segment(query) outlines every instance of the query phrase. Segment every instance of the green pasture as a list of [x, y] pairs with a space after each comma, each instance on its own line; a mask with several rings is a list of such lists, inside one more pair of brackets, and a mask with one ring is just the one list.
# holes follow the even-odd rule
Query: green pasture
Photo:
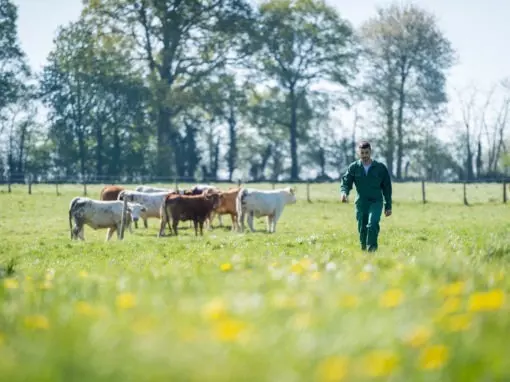
[[[306, 199], [306, 184], [296, 184], [298, 203], [286, 207], [273, 235], [265, 233], [265, 219], [255, 220], [256, 233], [230, 233], [230, 217], [223, 216], [224, 225], [197, 237], [187, 223], [180, 223], [180, 237], [157, 238], [158, 220], [149, 220], [149, 228], [126, 232], [124, 240], [105, 242], [106, 230], [94, 231], [85, 226], [85, 242], [70, 241], [68, 221], [69, 200], [83, 193], [82, 185], [60, 185], [58, 197], [54, 185], [33, 185], [29, 196], [26, 186], [0, 187], [0, 380], [8, 382], [21, 381], [240, 381], [292, 382], [297, 381], [510, 381], [510, 349], [506, 338], [510, 330], [509, 272], [510, 246], [510, 207], [502, 202], [502, 185], [467, 185], [468, 206], [463, 205], [463, 184], [426, 184], [427, 204], [422, 204], [421, 183], [394, 184], [393, 216], [382, 219], [378, 253], [369, 254], [359, 251], [352, 194], [348, 205], [339, 203], [339, 183], [310, 185], [310, 204]], [[98, 198], [101, 185], [88, 185], [88, 197]], [[249, 186], [268, 189], [271, 184]]]

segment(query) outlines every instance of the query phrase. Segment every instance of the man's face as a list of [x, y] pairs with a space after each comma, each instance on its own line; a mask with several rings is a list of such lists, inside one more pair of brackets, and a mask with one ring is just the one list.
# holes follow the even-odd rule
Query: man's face
[[366, 161], [370, 160], [371, 154], [371, 149], [367, 148], [359, 148], [358, 151], [359, 156], [361, 160], [365, 162]]

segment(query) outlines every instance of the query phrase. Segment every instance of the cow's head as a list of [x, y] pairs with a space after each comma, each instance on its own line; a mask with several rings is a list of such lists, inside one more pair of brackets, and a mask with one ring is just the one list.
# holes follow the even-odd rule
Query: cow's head
[[146, 207], [144, 205], [137, 203], [128, 203], [127, 208], [127, 210], [131, 216], [132, 220], [136, 223], [140, 218], [144, 218], [147, 211]]
[[295, 189], [292, 187], [288, 187], [284, 189], [285, 193], [285, 198], [286, 204], [292, 204], [296, 203]]
[[220, 205], [220, 202], [221, 194], [217, 192], [212, 192], [214, 193], [208, 193], [205, 195], [204, 195], [206, 199], [207, 200], [211, 201], [212, 205], [212, 208], [215, 209]]

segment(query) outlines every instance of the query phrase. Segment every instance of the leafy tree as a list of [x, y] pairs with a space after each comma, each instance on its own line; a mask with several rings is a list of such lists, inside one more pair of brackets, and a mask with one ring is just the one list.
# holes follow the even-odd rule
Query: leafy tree
[[285, 110], [285, 114], [279, 118], [278, 123], [288, 129], [291, 162], [290, 177], [294, 180], [299, 179], [298, 142], [302, 120], [298, 118], [299, 107], [305, 103], [312, 84], [320, 80], [331, 80], [345, 85], [350, 77], [355, 55], [353, 33], [349, 24], [339, 16], [333, 8], [326, 5], [324, 1], [314, 0], [267, 0], [259, 6], [259, 21], [253, 37], [252, 47], [254, 54], [251, 66], [261, 78], [268, 81], [282, 92], [282, 96], [278, 103], [284, 102], [276, 107]]
[[[415, 111], [432, 111], [436, 113], [447, 102], [446, 89], [446, 72], [454, 63], [454, 52], [449, 41], [438, 28], [435, 16], [415, 5], [402, 5], [395, 3], [383, 8], [378, 8], [376, 16], [371, 18], [362, 25], [360, 32], [363, 49], [364, 67], [364, 92], [368, 99], [374, 103], [384, 116], [385, 122], [385, 139], [386, 143], [385, 156], [388, 168], [398, 179], [402, 178], [403, 164], [406, 146], [406, 133], [410, 133], [405, 122]], [[396, 153], [396, 172], [394, 172], [394, 163]]]

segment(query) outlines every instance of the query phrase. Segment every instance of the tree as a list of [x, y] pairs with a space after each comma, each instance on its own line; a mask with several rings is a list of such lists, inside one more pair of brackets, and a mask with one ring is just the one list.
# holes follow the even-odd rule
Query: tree
[[330, 80], [345, 85], [350, 77], [355, 55], [353, 33], [350, 25], [338, 15], [335, 10], [319, 0], [269, 0], [260, 4], [258, 26], [253, 37], [254, 55], [250, 65], [262, 78], [273, 83], [275, 87], [281, 90], [283, 103], [282, 107], [286, 114], [279, 122], [288, 129], [291, 162], [290, 179], [295, 180], [299, 179], [298, 141], [302, 122], [298, 117], [299, 106], [305, 103], [311, 84], [320, 80]]
[[98, 0], [89, 1], [84, 13], [89, 18], [94, 19], [96, 23], [105, 33], [117, 35], [132, 41], [133, 64], [141, 61], [145, 70], [146, 80], [151, 90], [152, 117], [157, 131], [157, 148], [156, 171], [159, 176], [169, 175], [173, 173], [182, 176], [186, 166], [181, 163], [187, 159], [177, 155], [181, 138], [176, 121], [180, 114], [188, 108], [194, 107], [192, 94], [195, 87], [200, 87], [207, 78], [216, 71], [224, 67], [228, 61], [230, 53], [235, 49], [238, 36], [241, 35], [250, 17], [251, 8], [242, 0], [191, 0], [187, 1], [175, 0], [150, 1], [146, 0]]
[[[403, 164], [409, 129], [405, 124], [406, 118], [416, 112], [431, 112], [439, 115], [441, 107], [447, 103], [446, 86], [446, 72], [455, 62], [454, 52], [450, 43], [439, 29], [433, 15], [413, 4], [405, 5], [394, 3], [385, 8], [377, 8], [377, 15], [364, 23], [360, 31], [365, 69], [362, 88], [365, 95], [378, 109], [384, 115], [386, 144], [385, 157], [389, 171], [398, 179], [402, 178]], [[394, 163], [396, 153], [396, 172], [394, 172]]]

